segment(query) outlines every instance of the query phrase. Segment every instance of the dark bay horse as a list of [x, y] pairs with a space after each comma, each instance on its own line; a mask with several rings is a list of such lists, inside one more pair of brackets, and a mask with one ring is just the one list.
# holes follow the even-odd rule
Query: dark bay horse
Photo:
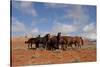
[[41, 43], [41, 47], [45, 48], [46, 48], [46, 45], [48, 41], [47, 36], [47, 35], [43, 37], [40, 37], [40, 34], [38, 37], [34, 38], [29, 38], [28, 41], [25, 41], [26, 44], [28, 44], [28, 48], [32, 48], [33, 43], [36, 47], [37, 48], [39, 48]]
[[[59, 47], [60, 43], [62, 47], [64, 43], [65, 45], [66, 43], [66, 41], [59, 37], [61, 36], [57, 35], [59, 36], [52, 36], [51, 38], [50, 34], [47, 34], [46, 37], [47, 41], [46, 39], [46, 46], [48, 50], [52, 50], [59, 49]], [[63, 47], [62, 49], [64, 49]], [[59, 34], [59, 33], [58, 32], [58, 34]]]
[[25, 44], [28, 44], [28, 48], [32, 48], [32, 45], [35, 44], [36, 44], [36, 38], [29, 38], [28, 41], [25, 41]]

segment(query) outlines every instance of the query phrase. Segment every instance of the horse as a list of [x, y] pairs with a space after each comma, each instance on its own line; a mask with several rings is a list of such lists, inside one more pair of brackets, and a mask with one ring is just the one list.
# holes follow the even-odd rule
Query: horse
[[[65, 41], [62, 38], [60, 38], [60, 36], [58, 35], [58, 36], [52, 36], [51, 38], [50, 34], [47, 34], [46, 37], [47, 40], [46, 40], [46, 46], [48, 50], [55, 50], [55, 49], [59, 49], [59, 46], [61, 44], [61, 46], [63, 46], [63, 44], [65, 44]], [[64, 48], [62, 48], [64, 50]], [[58, 33], [59, 34], [59, 33]], [[59, 38], [59, 39], [58, 38]]]
[[34, 38], [29, 38], [28, 41], [25, 41], [26, 44], [28, 44], [28, 48], [32, 48], [32, 45], [35, 44], [37, 50], [37, 48], [40, 48], [40, 44], [43, 44], [41, 46], [42, 48], [46, 48], [46, 44], [48, 39], [46, 39], [47, 37], [47, 35], [43, 37], [40, 37], [40, 34], [38, 37]]
[[42, 47], [45, 49], [52, 50], [59, 49], [60, 44], [61, 45], [61, 49], [65, 50], [68, 46], [69, 47], [73, 48], [72, 44], [73, 45], [75, 45], [75, 47], [81, 48], [82, 44], [83, 46], [83, 41], [82, 37], [77, 36], [71, 37], [73, 36], [61, 36], [61, 32], [60, 34], [59, 32], [57, 36], [52, 36], [52, 38], [50, 34], [47, 34], [43, 37], [37, 36], [39, 37], [33, 38], [27, 39], [29, 40], [24, 42], [27, 43], [28, 43], [28, 48], [30, 48], [31, 46], [31, 49], [33, 44], [35, 44], [36, 48], [37, 48], [41, 47], [38, 45], [42, 44]]
[[73, 43], [75, 43], [75, 46], [79, 48], [81, 48], [81, 45], [82, 47], [84, 43], [83, 42], [83, 38], [78, 36], [74, 36], [76, 37], [73, 37]]
[[54, 47], [53, 46], [50, 34], [46, 34], [44, 37], [44, 43], [45, 49], [50, 50]]
[[61, 36], [61, 39], [62, 37], [65, 42], [66, 40], [65, 48], [69, 47], [73, 48], [72, 45], [75, 45], [75, 47], [80, 47], [80, 49], [82, 44], [83, 46], [83, 41], [82, 37], [77, 36], [71, 37], [73, 36]]
[[28, 41], [25, 41], [25, 44], [28, 44], [28, 48], [32, 48], [32, 44], [35, 44], [36, 42], [36, 38], [29, 38]]

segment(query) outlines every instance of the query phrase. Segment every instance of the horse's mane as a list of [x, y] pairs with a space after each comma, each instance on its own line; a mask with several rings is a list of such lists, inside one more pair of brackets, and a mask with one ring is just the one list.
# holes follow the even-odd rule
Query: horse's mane
[[37, 38], [30, 38], [27, 40], [35, 40]]

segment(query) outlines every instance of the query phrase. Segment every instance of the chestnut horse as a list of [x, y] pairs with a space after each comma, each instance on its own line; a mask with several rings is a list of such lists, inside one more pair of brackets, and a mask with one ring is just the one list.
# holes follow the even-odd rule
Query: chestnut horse
[[74, 48], [72, 46], [72, 45], [76, 45], [74, 46], [79, 48], [80, 46], [80, 49], [83, 44], [83, 40], [82, 37], [77, 36], [71, 37], [73, 36], [61, 36], [61, 38], [64, 38], [62, 39], [66, 41], [65, 48], [70, 47]]

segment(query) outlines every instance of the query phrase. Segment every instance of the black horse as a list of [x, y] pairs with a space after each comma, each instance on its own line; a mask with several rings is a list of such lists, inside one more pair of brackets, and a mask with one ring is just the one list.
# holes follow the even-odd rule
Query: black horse
[[46, 48], [46, 45], [48, 41], [47, 36], [47, 35], [43, 37], [40, 37], [40, 34], [38, 37], [34, 38], [29, 38], [28, 41], [25, 41], [26, 44], [28, 44], [28, 48], [32, 48], [33, 43], [34, 44], [37, 50], [38, 47], [39, 49], [41, 45], [42, 48]]
[[36, 44], [36, 38], [32, 38], [28, 39], [28, 41], [25, 41], [25, 44], [28, 44], [28, 48], [32, 48], [32, 45], [35, 44]]

